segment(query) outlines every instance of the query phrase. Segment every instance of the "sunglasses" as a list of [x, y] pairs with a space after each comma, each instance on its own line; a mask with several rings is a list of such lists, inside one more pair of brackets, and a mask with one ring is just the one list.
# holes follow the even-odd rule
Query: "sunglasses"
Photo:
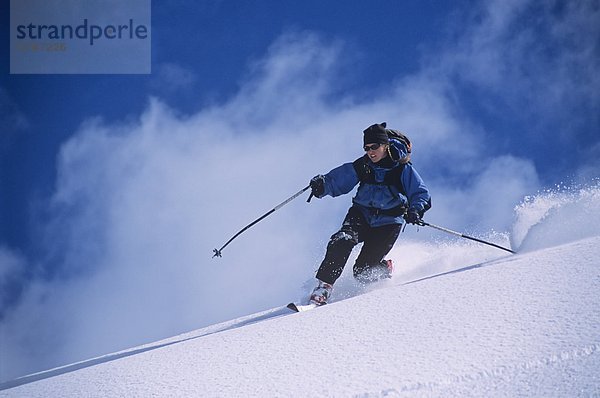
[[362, 148], [366, 151], [373, 150], [373, 151], [378, 149], [378, 148], [383, 144], [377, 143], [370, 145], [366, 145]]

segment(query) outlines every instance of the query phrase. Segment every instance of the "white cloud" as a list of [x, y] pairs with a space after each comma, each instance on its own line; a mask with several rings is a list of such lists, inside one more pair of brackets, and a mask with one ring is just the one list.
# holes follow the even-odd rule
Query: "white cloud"
[[10, 302], [16, 293], [13, 291], [20, 283], [25, 276], [27, 271], [27, 260], [19, 253], [6, 247], [0, 246], [0, 322], [4, 315], [4, 310], [10, 306]]
[[20, 256], [9, 249], [4, 247], [0, 247], [0, 283], [3, 283], [8, 276], [17, 272], [22, 271], [22, 265], [24, 261], [20, 257]]

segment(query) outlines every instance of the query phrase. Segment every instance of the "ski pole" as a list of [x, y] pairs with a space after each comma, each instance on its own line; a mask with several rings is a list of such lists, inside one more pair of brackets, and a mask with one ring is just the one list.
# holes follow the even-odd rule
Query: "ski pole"
[[448, 233], [459, 237], [469, 239], [481, 243], [485, 244], [507, 251], [511, 253], [516, 254], [516, 252], [510, 249], [500, 246], [496, 244], [479, 239], [442, 227], [432, 224], [426, 222], [421, 220], [418, 225], [426, 226]]
[[214, 254], [213, 257], [222, 257], [222, 250], [237, 237], [245, 231], [265, 218], [299, 196], [310, 188], [310, 185], [301, 190], [272, 209], [251, 223], [246, 226], [238, 232], [231, 238], [219, 249], [213, 249]]

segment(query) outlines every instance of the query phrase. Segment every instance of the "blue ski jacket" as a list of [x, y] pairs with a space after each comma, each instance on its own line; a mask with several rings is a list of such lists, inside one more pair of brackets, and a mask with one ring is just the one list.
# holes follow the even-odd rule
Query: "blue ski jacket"
[[[375, 181], [368, 182], [362, 181], [353, 163], [347, 163], [335, 168], [324, 175], [325, 183], [325, 191], [321, 197], [329, 195], [335, 197], [348, 193], [359, 183], [359, 187], [353, 199], [353, 205], [359, 208], [371, 227], [392, 224], [402, 224], [404, 221], [401, 213], [405, 210], [413, 209], [421, 214], [429, 209], [431, 201], [429, 192], [421, 177], [410, 163], [403, 164], [397, 161], [391, 161], [383, 162], [389, 157], [375, 164], [368, 157], [363, 160], [364, 164], [369, 167]], [[384, 184], [384, 177], [398, 167], [403, 169], [397, 170], [392, 175], [400, 180], [388, 185], [389, 177]], [[399, 149], [392, 140], [392, 145]], [[383, 167], [382, 163], [390, 167]]]

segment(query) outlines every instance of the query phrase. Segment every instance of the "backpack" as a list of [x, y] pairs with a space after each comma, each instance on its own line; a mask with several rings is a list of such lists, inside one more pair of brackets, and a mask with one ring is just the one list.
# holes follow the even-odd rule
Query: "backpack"
[[409, 158], [412, 149], [412, 145], [409, 138], [403, 133], [398, 130], [392, 129], [386, 129], [387, 123], [383, 121], [380, 125], [385, 129], [390, 139], [394, 139], [400, 142], [405, 146], [407, 150], [408, 156]]

